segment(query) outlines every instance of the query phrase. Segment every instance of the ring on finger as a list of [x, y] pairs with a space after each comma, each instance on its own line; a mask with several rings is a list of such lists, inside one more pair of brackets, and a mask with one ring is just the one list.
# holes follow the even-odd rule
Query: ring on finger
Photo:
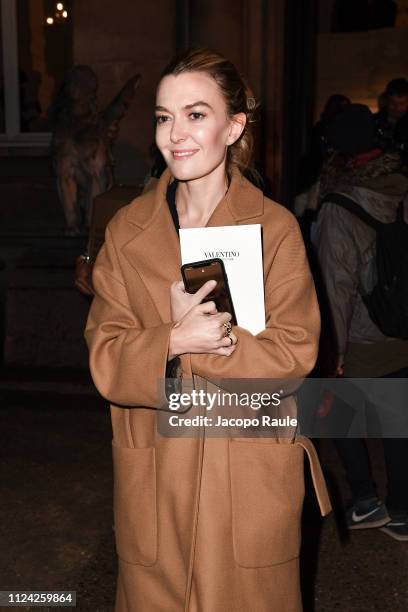
[[223, 323], [224, 331], [224, 337], [230, 337], [230, 335], [232, 331], [232, 326], [230, 322], [229, 321]]

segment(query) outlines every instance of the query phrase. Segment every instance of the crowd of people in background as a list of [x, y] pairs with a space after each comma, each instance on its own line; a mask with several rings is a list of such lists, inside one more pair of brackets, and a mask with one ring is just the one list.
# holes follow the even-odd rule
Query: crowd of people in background
[[[385, 90], [379, 97], [378, 103], [379, 109], [373, 116], [376, 132], [376, 143], [381, 150], [399, 152], [404, 165], [408, 166], [408, 80], [404, 78], [395, 78], [388, 83]], [[336, 150], [335, 144], [330, 140], [329, 131], [335, 117], [348, 105], [353, 104], [350, 98], [341, 94], [333, 94], [327, 101], [319, 119], [313, 129], [309, 153], [302, 161], [299, 179], [299, 191], [304, 192], [316, 182], [323, 166]], [[301, 205], [299, 200], [297, 206]]]
[[[341, 94], [330, 97], [318, 122], [314, 128], [311, 151], [302, 178], [306, 187], [296, 200], [295, 211], [300, 220], [306, 242], [314, 259], [322, 313], [322, 345], [329, 349], [320, 355], [317, 375], [359, 378], [408, 378], [408, 312], [408, 253], [406, 246], [408, 235], [408, 80], [398, 77], [389, 82], [380, 100], [380, 109], [374, 115], [367, 106], [355, 103]], [[383, 437], [387, 482], [387, 496], [385, 502], [380, 499], [373, 478], [366, 443], [361, 437], [337, 438], [335, 443], [345, 469], [353, 500], [346, 513], [348, 529], [379, 528], [396, 540], [408, 541], [408, 471], [400, 467], [408, 465], [408, 439], [401, 428], [400, 437]], [[386, 250], [389, 279], [383, 279], [388, 270], [379, 269], [380, 249]]]

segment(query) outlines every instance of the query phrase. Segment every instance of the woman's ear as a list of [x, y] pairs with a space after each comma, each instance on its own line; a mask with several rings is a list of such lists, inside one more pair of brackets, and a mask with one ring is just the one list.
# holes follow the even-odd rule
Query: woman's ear
[[238, 113], [232, 116], [231, 122], [230, 129], [227, 140], [227, 145], [232, 145], [238, 140], [242, 133], [244, 129], [246, 124], [247, 118], [245, 113]]

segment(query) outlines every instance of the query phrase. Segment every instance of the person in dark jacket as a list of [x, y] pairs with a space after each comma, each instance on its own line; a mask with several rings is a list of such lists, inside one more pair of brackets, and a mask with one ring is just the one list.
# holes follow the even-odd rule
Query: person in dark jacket
[[[324, 203], [318, 215], [316, 243], [320, 267], [332, 312], [337, 344], [337, 375], [353, 378], [408, 378], [408, 340], [385, 337], [371, 319], [361, 295], [371, 292], [375, 278], [376, 231], [343, 207], [329, 200]], [[340, 194], [351, 199], [379, 221], [387, 223], [394, 221], [399, 202], [408, 191], [408, 180], [401, 172], [401, 160], [397, 153], [384, 152], [376, 146], [374, 117], [367, 106], [352, 104], [336, 117], [330, 130], [330, 139], [337, 152], [336, 157], [322, 175], [320, 183], [321, 194]], [[408, 541], [408, 438], [383, 438], [388, 485], [386, 505], [379, 499], [373, 479], [366, 445], [361, 438], [336, 439], [336, 444], [345, 468], [352, 495], [352, 504], [346, 514], [348, 529], [381, 527], [384, 532], [397, 540]]]
[[378, 113], [374, 115], [376, 126], [382, 147], [388, 149], [395, 149], [406, 153], [408, 142], [408, 131], [407, 127], [408, 115], [408, 80], [404, 78], [397, 78], [390, 81], [387, 86], [383, 96], [384, 100], [384, 105]]
[[317, 180], [323, 165], [327, 160], [331, 152], [331, 148], [327, 136], [328, 128], [331, 122], [336, 115], [343, 110], [345, 106], [351, 104], [351, 100], [343, 94], [332, 94], [327, 100], [319, 119], [313, 127], [311, 134], [310, 147], [307, 154], [300, 160], [297, 192], [302, 193], [310, 189]]

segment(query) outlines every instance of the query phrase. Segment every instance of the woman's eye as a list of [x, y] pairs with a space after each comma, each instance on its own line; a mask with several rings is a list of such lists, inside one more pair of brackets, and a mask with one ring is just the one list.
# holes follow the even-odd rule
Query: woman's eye
[[169, 116], [163, 115], [157, 115], [155, 118], [155, 120], [157, 124], [161, 124], [167, 122], [170, 118]]
[[206, 116], [203, 113], [199, 112], [193, 112], [188, 116], [194, 120], [198, 120], [203, 118]]

